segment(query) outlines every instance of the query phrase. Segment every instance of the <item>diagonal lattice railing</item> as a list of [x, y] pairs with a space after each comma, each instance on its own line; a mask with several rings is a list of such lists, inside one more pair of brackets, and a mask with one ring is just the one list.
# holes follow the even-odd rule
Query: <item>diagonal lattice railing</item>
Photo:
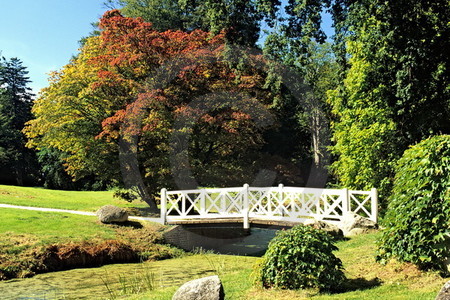
[[169, 191], [161, 189], [161, 215], [164, 222], [169, 221], [192, 219], [231, 218], [242, 217], [246, 229], [249, 225], [249, 219], [254, 218], [280, 221], [303, 222], [307, 219], [312, 218], [329, 221], [340, 221], [347, 212], [353, 212], [377, 222], [378, 213], [377, 208], [377, 192], [375, 188], [370, 191], [357, 191], [345, 189], [326, 189], [291, 187], [285, 187], [281, 184], [277, 187], [249, 187], [247, 184], [242, 187]]

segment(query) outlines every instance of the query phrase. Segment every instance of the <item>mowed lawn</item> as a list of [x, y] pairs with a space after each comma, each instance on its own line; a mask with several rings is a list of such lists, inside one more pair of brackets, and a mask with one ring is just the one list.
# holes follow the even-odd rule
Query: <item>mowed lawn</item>
[[49, 212], [33, 211], [9, 208], [0, 208], [2, 219], [0, 223], [0, 235], [1, 237], [0, 244], [12, 237], [28, 237], [32, 240], [38, 241], [43, 244], [71, 241], [79, 241], [88, 240], [96, 238], [103, 239], [113, 239], [115, 236], [115, 231], [110, 227], [100, 223], [95, 216], [88, 216]]
[[[21, 290], [20, 296], [44, 295], [49, 284], [53, 290], [60, 291], [60, 299], [109, 299], [170, 300], [179, 286], [193, 279], [217, 274], [222, 281], [227, 299], [234, 300], [238, 299], [247, 300], [306, 299], [329, 300], [353, 299], [358, 300], [367, 299], [430, 300], [434, 299], [442, 285], [448, 280], [433, 272], [422, 272], [409, 264], [394, 262], [382, 266], [375, 261], [376, 243], [379, 233], [355, 237], [338, 243], [339, 250], [334, 253], [344, 262], [346, 276], [349, 280], [341, 287], [342, 291], [338, 293], [320, 293], [316, 290], [303, 290], [293, 291], [270, 289], [266, 290], [253, 285], [253, 272], [260, 258], [240, 256], [208, 254], [187, 255], [182, 257], [160, 261], [151, 261], [141, 264], [111, 265], [100, 268], [74, 270], [38, 275], [34, 278], [0, 283], [0, 289], [8, 290], [12, 299]], [[145, 282], [146, 274], [151, 274], [153, 290], [146, 290], [147, 283], [137, 292], [130, 291], [132, 286]]]
[[113, 198], [113, 191], [69, 191], [55, 190], [33, 187], [23, 187], [0, 185], [0, 203], [3, 204], [49, 208], [53, 208], [94, 212], [100, 208], [101, 206], [109, 204], [129, 208], [145, 208], [149, 206], [141, 201], [137, 201], [129, 203], [124, 200]]
[[[254, 286], [253, 273], [259, 258], [213, 255], [199, 255], [175, 259], [154, 263], [149, 263], [153, 268], [157, 269], [155, 281], [163, 283], [153, 291], [140, 295], [131, 296], [124, 299], [155, 300], [170, 300], [173, 294], [182, 283], [199, 277], [218, 274], [222, 281], [227, 299], [273, 300], [278, 299], [288, 300], [295, 299], [340, 300], [344, 299], [367, 300], [385, 299], [410, 300], [433, 300], [442, 286], [449, 278], [442, 278], [435, 272], [422, 272], [412, 265], [393, 261], [384, 266], [375, 261], [376, 243], [380, 233], [373, 233], [354, 237], [347, 241], [343, 241], [336, 243], [339, 248], [335, 253], [343, 262], [348, 280], [342, 287], [343, 291], [338, 293], [320, 293], [316, 290], [302, 290], [294, 291], [271, 289], [265, 289]], [[180, 266], [191, 266], [191, 272]]]
[[[218, 274], [223, 282], [228, 299], [329, 299], [434, 299], [438, 291], [449, 278], [441, 278], [436, 272], [423, 272], [410, 264], [391, 262], [385, 266], [375, 262], [376, 242], [380, 235], [379, 232], [355, 237], [337, 243], [339, 250], [335, 253], [343, 262], [348, 280], [340, 293], [330, 294], [321, 294], [313, 290], [287, 291], [262, 289], [253, 285], [252, 273], [259, 258], [236, 256], [227, 256], [207, 254], [189, 256], [157, 262], [134, 265], [138, 268], [148, 268], [154, 276], [154, 290], [132, 295], [121, 292], [120, 275], [132, 278], [137, 277], [135, 268], [130, 265], [113, 265], [97, 269], [75, 270], [38, 275], [34, 278], [22, 281], [0, 282], [0, 289], [13, 291], [29, 287], [36, 279], [51, 282], [67, 297], [77, 297], [82, 294], [109, 296], [105, 286], [105, 278], [108, 277], [108, 284], [121, 299], [170, 299], [177, 288], [184, 282], [207, 275]], [[36, 249], [49, 244], [56, 243], [105, 240], [117, 238], [117, 229], [99, 223], [96, 217], [34, 211], [6, 208], [0, 208], [2, 219], [0, 223], [0, 266], [19, 265], [31, 257]], [[111, 192], [88, 192], [58, 191], [35, 188], [0, 186], [0, 203], [31, 206], [92, 211], [105, 204], [113, 204], [124, 207], [135, 207], [137, 204], [114, 199]], [[72, 279], [70, 283], [58, 283], [68, 276]]]

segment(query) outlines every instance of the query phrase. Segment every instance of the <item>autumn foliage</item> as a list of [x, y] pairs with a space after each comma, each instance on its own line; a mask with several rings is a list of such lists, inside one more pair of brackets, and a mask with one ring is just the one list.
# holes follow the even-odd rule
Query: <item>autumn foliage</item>
[[[234, 182], [244, 180], [246, 171], [249, 175], [252, 170], [243, 166], [256, 160], [256, 152], [264, 143], [262, 132], [264, 128], [274, 124], [267, 109], [270, 101], [269, 93], [264, 89], [264, 73], [257, 66], [262, 59], [260, 55], [248, 54], [249, 65], [238, 69], [234, 62], [228, 57], [223, 34], [214, 35], [200, 30], [190, 32], [174, 31], [159, 32], [152, 29], [152, 25], [138, 18], [125, 18], [116, 9], [105, 13], [100, 22], [101, 35], [88, 38], [79, 55], [60, 71], [52, 74], [50, 86], [44, 89], [33, 109], [35, 119], [29, 122], [25, 130], [30, 140], [29, 145], [37, 148], [48, 147], [55, 148], [67, 153], [66, 164], [67, 171], [76, 178], [94, 173], [119, 182], [121, 177], [118, 157], [126, 152], [136, 155], [146, 185], [154, 192], [171, 184], [170, 153], [174, 151], [170, 141], [180, 133], [188, 135], [191, 164], [194, 170], [193, 175], [204, 174], [201, 184], [226, 185], [225, 177]], [[222, 171], [227, 171], [229, 176], [216, 175]], [[124, 140], [127, 146], [125, 150], [120, 146]], [[254, 123], [256, 119], [265, 125]]]

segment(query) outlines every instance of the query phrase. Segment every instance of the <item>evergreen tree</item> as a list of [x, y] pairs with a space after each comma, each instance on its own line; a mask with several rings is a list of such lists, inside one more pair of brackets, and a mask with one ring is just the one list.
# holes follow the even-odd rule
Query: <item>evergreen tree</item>
[[31, 119], [31, 108], [33, 96], [31, 89], [27, 86], [30, 82], [26, 68], [19, 59], [13, 58], [8, 60], [3, 57], [0, 63], [0, 175], [0, 182], [5, 183], [22, 185], [36, 183], [37, 177], [37, 166], [34, 151], [30, 150], [25, 147], [26, 139], [22, 131], [25, 123]]

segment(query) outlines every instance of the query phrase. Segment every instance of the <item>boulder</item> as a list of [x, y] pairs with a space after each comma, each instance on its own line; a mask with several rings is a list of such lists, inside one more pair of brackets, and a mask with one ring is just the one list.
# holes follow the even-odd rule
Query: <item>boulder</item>
[[376, 229], [360, 228], [353, 228], [353, 229], [346, 233], [345, 236], [348, 237], [361, 235], [369, 233], [376, 231]]
[[193, 280], [188, 282], [184, 284], [177, 290], [172, 299], [173, 300], [224, 300], [224, 294], [223, 287], [219, 278], [217, 275]]
[[324, 221], [313, 219], [307, 219], [303, 224], [303, 225], [313, 227], [313, 228], [322, 230], [326, 232], [332, 236], [337, 239], [341, 239], [344, 237], [343, 232], [343, 231], [336, 226], [332, 224], [328, 223]]
[[111, 205], [106, 205], [102, 207], [96, 212], [96, 216], [97, 215], [99, 220], [103, 223], [124, 222], [128, 221], [128, 213], [125, 209], [121, 208]]
[[356, 214], [351, 212], [347, 213], [347, 215], [346, 213], [338, 226], [341, 228], [344, 233], [345, 236], [352, 235], [360, 234], [364, 233], [363, 231], [359, 230], [353, 230], [356, 229], [362, 229], [369, 230], [378, 229], [378, 227], [377, 223], [369, 219]]
[[438, 294], [435, 299], [436, 300], [450, 300], [450, 281], [447, 281], [443, 286]]

